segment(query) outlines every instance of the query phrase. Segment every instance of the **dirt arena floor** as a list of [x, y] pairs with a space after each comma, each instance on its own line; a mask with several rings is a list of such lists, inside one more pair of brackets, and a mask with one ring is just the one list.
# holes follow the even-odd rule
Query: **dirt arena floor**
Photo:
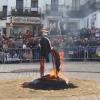
[[[100, 94], [100, 83], [96, 83], [95, 81], [81, 80], [77, 79], [69, 78], [71, 84], [72, 82], [75, 86], [74, 88], [70, 88], [63, 90], [36, 90], [27, 88], [23, 88], [21, 84], [25, 83], [23, 82], [29, 82], [33, 80], [30, 78], [20, 78], [22, 79], [12, 80], [5, 80], [0, 81], [0, 100], [4, 99], [8, 100], [8, 99], [5, 98], [13, 98], [9, 100], [17, 100], [18, 98], [18, 100], [21, 99], [30, 100], [31, 98], [48, 97], [67, 97], [78, 96], [82, 96], [96, 94]], [[26, 99], [27, 98], [29, 99]]]

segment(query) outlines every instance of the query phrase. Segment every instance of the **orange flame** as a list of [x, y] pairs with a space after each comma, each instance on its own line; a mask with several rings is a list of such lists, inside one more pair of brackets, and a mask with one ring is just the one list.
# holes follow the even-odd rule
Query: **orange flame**
[[[60, 70], [59, 72], [55, 69], [54, 69], [49, 73], [51, 78], [54, 77], [52, 78], [57, 78], [58, 77], [64, 79], [68, 85], [69, 81], [68, 79]], [[63, 67], [64, 56], [64, 52], [61, 50], [59, 53], [60, 59], [60, 63], [61, 63], [60, 67]]]
[[53, 70], [49, 73], [51, 77], [53, 77], [57, 78], [58, 77], [58, 73], [60, 73], [55, 69]]
[[55, 78], [56, 79], [58, 77], [64, 79], [66, 82], [67, 84], [69, 82], [68, 78], [60, 71], [61, 72], [57, 72], [55, 69], [53, 70], [49, 73], [51, 78]]

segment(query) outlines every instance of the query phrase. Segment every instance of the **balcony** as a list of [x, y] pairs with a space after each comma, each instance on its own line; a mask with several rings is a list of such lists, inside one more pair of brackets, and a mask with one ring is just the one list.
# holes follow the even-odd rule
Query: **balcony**
[[14, 16], [22, 16], [35, 17], [40, 17], [41, 15], [41, 9], [39, 8], [26, 8], [22, 9], [12, 8], [11, 11], [11, 15]]
[[46, 4], [46, 15], [51, 16], [62, 16], [64, 12], [65, 6], [63, 5], [54, 5]]

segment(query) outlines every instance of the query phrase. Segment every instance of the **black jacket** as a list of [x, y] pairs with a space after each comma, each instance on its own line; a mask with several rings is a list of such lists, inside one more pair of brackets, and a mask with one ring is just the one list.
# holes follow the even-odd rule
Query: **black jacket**
[[40, 41], [41, 51], [41, 56], [45, 57], [46, 58], [51, 51], [51, 43], [49, 39], [47, 37], [43, 36], [43, 38], [42, 36]]

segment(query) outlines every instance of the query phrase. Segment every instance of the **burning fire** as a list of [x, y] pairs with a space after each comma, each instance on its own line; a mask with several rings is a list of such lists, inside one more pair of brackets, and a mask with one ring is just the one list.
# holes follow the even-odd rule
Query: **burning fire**
[[[49, 74], [51, 79], [54, 79], [61, 78], [65, 80], [68, 85], [69, 81], [67, 77], [60, 71], [62, 70], [58, 71], [57, 70], [56, 68], [52, 70]], [[64, 52], [62, 51], [59, 52], [60, 59], [60, 63], [61, 63], [60, 67], [63, 67], [64, 56]]]
[[59, 78], [57, 77], [64, 79], [68, 85], [69, 81], [68, 79], [60, 70], [58, 73], [56, 69], [55, 69], [53, 70], [49, 73], [50, 77], [50, 78], [55, 79]]
[[53, 70], [48, 74], [50, 74], [50, 78], [51, 77], [57, 78], [59, 73], [55, 68], [54, 70]]

